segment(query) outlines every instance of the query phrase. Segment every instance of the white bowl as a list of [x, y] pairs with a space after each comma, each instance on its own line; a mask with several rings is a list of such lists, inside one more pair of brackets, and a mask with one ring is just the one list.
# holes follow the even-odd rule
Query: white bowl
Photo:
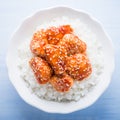
[[[112, 73], [113, 73], [114, 67], [114, 56], [113, 47], [112, 43], [110, 39], [99, 22], [94, 18], [89, 15], [89, 14], [82, 11], [75, 10], [71, 8], [63, 7], [57, 7], [48, 9], [44, 10], [41, 10], [37, 12], [31, 16], [26, 18], [16, 31], [14, 34], [10, 43], [7, 55], [7, 61], [8, 73], [11, 81], [14, 86], [21, 97], [29, 104], [41, 110], [51, 113], [68, 113], [79, 110], [83, 109], [93, 104], [101, 95], [106, 89], [108, 86], [110, 82]], [[83, 23], [89, 24], [89, 25], [94, 33], [98, 36], [99, 39], [98, 39], [101, 43], [103, 47], [104, 51], [104, 57], [105, 55], [104, 61], [105, 59], [105, 65], [104, 72], [102, 75], [102, 79], [94, 88], [89, 94], [79, 101], [78, 102], [60, 103], [49, 101], [43, 100], [38, 98], [38, 97], [31, 93], [22, 80], [18, 71], [17, 62], [18, 58], [17, 53], [17, 49], [21, 43], [23, 43], [25, 39], [29, 37], [29, 35], [33, 33], [38, 25], [46, 20], [48, 20], [48, 21], [53, 18], [60, 17], [62, 16], [66, 16], [75, 18], [79, 18], [85, 22]]]

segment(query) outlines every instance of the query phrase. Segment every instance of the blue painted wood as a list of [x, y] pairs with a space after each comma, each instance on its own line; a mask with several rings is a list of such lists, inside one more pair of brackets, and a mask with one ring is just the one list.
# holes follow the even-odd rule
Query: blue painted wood
[[[0, 0], [0, 120], [39, 120], [37, 119], [46, 120], [120, 120], [120, 86], [120, 34], [120, 1], [118, 0], [99, 0], [101, 1], [93, 0], [86, 0], [82, 1], [80, 0], [61, 0], [59, 1], [55, 0], [49, 1], [51, 0], [46, 0], [42, 1], [38, 0], [33, 1], [33, 0], [26, 1], [22, 0], [21, 1], [13, 0], [10, 1], [6, 0]], [[115, 55], [116, 61], [115, 59], [116, 67], [114, 73], [112, 77], [112, 81], [109, 87], [106, 91], [95, 104], [90, 107], [86, 109], [69, 114], [63, 115], [46, 113], [35, 108], [27, 104], [21, 99], [12, 85], [8, 77], [7, 70], [5, 62], [6, 53], [9, 41], [11, 36], [13, 32], [16, 28], [22, 21], [25, 17], [38, 10], [39, 9], [55, 6], [56, 5], [64, 5], [79, 9], [82, 9], [90, 13], [102, 22], [103, 25], [106, 30], [111, 37], [113, 41], [115, 49]]]

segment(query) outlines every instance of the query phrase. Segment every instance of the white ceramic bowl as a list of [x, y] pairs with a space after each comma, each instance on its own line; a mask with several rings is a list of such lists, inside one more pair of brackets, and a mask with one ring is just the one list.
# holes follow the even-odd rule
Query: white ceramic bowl
[[[113, 73], [114, 67], [114, 55], [112, 43], [110, 39], [99, 22], [94, 18], [89, 15], [89, 14], [82, 11], [75, 10], [71, 8], [63, 7], [56, 7], [54, 8], [47, 9], [45, 10], [41, 10], [37, 12], [31, 16], [26, 18], [16, 31], [14, 34], [10, 43], [7, 55], [7, 61], [8, 73], [11, 81], [14, 86], [21, 97], [29, 104], [37, 108], [50, 113], [68, 113], [79, 110], [83, 109], [93, 104], [101, 95], [106, 89], [108, 86], [110, 82], [112, 73]], [[77, 102], [64, 103], [60, 103], [49, 101], [44, 100], [40, 99], [36, 96], [33, 94], [31, 94], [29, 90], [24, 83], [19, 74], [17, 64], [18, 57], [17, 54], [17, 48], [18, 48], [20, 44], [24, 42], [25, 38], [28, 38], [30, 34], [34, 33], [33, 32], [39, 24], [47, 20], [48, 21], [53, 18], [59, 17], [61, 16], [66, 16], [75, 18], [79, 18], [91, 27], [92, 31], [97, 35], [99, 39], [98, 40], [102, 43], [104, 51], [105, 59], [104, 57], [105, 63], [105, 67], [104, 72], [102, 75], [102, 79], [94, 88], [89, 94], [79, 101]]]

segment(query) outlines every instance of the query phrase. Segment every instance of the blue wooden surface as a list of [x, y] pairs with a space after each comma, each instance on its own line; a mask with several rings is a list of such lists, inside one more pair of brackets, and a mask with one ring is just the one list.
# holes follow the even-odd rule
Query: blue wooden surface
[[[44, 120], [120, 120], [120, 1], [118, 0], [83, 0], [85, 1], [77, 0], [42, 0], [25, 0], [27, 1], [22, 0], [16, 1], [18, 0], [0, 0], [0, 120], [41, 120], [39, 119]], [[69, 114], [64, 115], [56, 114], [49, 114], [32, 107], [24, 102], [19, 96], [14, 88], [11, 83], [8, 77], [7, 70], [5, 62], [6, 53], [8, 45], [8, 43], [13, 32], [16, 28], [22, 21], [25, 17], [38, 10], [39, 9], [41, 9], [49, 7], [55, 6], [58, 5], [64, 5], [75, 8], [84, 10], [91, 13], [94, 16], [101, 21], [105, 29], [111, 37], [113, 41], [115, 48], [115, 58], [116, 67], [114, 73], [112, 77], [112, 81], [109, 87], [106, 91], [95, 104], [90, 107], [86, 109]]]

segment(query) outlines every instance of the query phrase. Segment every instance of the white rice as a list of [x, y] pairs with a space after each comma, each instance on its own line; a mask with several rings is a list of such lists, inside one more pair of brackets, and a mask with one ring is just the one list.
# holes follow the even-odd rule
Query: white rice
[[97, 36], [92, 32], [88, 26], [77, 19], [73, 19], [65, 17], [61, 17], [63, 18], [56, 18], [47, 23], [45, 23], [36, 28], [37, 30], [43, 28], [47, 28], [51, 26], [57, 26], [67, 24], [71, 25], [71, 26], [74, 30], [75, 35], [76, 35], [81, 39], [86, 42], [87, 46], [87, 54], [89, 58], [92, 65], [92, 73], [89, 77], [84, 80], [80, 82], [78, 81], [74, 81], [74, 84], [70, 91], [66, 93], [62, 93], [58, 92], [48, 83], [44, 85], [42, 85], [38, 84], [34, 76], [33, 72], [30, 67], [28, 61], [29, 63], [29, 61], [33, 55], [30, 50], [29, 47], [29, 46], [31, 39], [27, 39], [18, 49], [19, 60], [18, 64], [20, 71], [21, 76], [24, 81], [25, 81], [26, 85], [31, 91], [31, 93], [35, 94], [36, 95], [41, 99], [43, 99], [60, 102], [63, 101], [77, 101], [81, 99], [87, 95], [94, 87], [100, 80], [100, 74], [102, 74], [104, 68], [103, 56], [103, 50], [101, 45], [97, 39]]

